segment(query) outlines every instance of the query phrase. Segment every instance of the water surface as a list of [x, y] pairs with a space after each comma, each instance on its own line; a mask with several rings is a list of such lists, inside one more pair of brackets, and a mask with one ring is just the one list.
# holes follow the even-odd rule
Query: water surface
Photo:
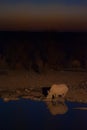
[[[3, 102], [2, 98], [1, 100], [0, 98], [0, 130], [67, 130], [87, 130], [87, 111], [77, 110], [76, 110], [72, 108], [79, 107], [87, 107], [87, 104], [75, 103], [66, 102], [66, 105], [65, 103], [64, 107], [67, 106], [67, 111], [63, 113], [53, 115], [49, 109], [49, 108], [46, 103], [41, 101], [37, 101], [27, 100], [21, 99], [17, 101]], [[59, 113], [59, 110], [58, 111]]]

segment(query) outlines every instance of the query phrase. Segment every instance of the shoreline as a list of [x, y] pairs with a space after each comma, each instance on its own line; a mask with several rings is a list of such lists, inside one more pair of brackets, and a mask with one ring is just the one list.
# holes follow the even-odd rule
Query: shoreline
[[74, 102], [78, 102], [87, 103], [87, 84], [84, 82], [87, 82], [87, 73], [85, 72], [80, 72], [62, 71], [57, 71], [51, 70], [42, 74], [38, 74], [32, 71], [30, 72], [20, 71], [22, 72], [14, 71], [8, 71], [10, 72], [6, 75], [0, 75], [0, 98], [3, 98], [4, 101], [16, 100], [21, 97], [23, 98], [37, 100], [44, 100], [46, 98], [42, 93], [42, 87], [48, 87], [55, 83], [58, 84], [64, 83], [64, 84], [68, 85], [69, 89], [69, 90], [65, 98], [65, 100]]

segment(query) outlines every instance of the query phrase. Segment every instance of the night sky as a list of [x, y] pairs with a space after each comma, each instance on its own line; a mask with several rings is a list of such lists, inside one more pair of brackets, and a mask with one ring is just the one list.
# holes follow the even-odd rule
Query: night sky
[[1, 0], [0, 3], [0, 30], [60, 30], [58, 31], [67, 30], [78, 30], [83, 31], [87, 30], [87, 1], [85, 0]]

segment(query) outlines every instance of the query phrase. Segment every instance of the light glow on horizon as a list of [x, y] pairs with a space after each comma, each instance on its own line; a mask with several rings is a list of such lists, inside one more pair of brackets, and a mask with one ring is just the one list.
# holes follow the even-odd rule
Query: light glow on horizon
[[36, 29], [63, 29], [63, 28], [67, 29], [71, 28], [71, 29], [75, 28], [80, 29], [87, 29], [87, 9], [85, 4], [84, 6], [78, 5], [71, 5], [57, 4], [59, 5], [51, 4], [46, 4], [48, 5], [40, 4], [42, 5], [36, 4], [22, 3], [14, 4], [3, 4], [3, 2], [0, 6], [0, 29], [12, 29], [13, 27], [13, 31], [15, 29], [21, 30]]

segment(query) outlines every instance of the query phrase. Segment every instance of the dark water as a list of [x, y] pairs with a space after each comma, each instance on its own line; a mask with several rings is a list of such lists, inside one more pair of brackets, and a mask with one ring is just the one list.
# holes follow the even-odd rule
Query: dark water
[[[59, 105], [62, 111], [62, 112], [58, 110], [59, 106], [58, 109], [55, 105], [55, 108], [57, 108], [57, 112], [55, 115], [53, 115], [52, 110], [56, 111], [56, 109], [53, 108], [52, 109], [52, 104], [48, 104], [48, 106], [47, 105], [45, 102], [34, 101], [21, 99], [18, 101], [12, 101], [5, 103], [1, 98], [0, 101], [0, 130], [67, 130], [87, 130], [87, 111], [85, 110], [76, 110], [72, 108], [79, 107], [86, 107], [87, 105], [87, 104], [74, 103], [66, 102], [65, 106], [64, 104], [64, 110], [60, 103], [60, 105]], [[49, 106], [51, 106], [51, 109], [48, 108], [50, 108]], [[60, 113], [59, 115], [58, 112]], [[64, 115], [63, 113], [64, 111]]]

